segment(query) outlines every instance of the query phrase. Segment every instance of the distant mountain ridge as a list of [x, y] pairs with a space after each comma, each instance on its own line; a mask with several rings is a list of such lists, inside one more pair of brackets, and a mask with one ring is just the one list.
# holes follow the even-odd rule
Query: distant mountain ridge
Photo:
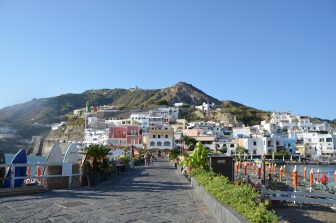
[[99, 105], [113, 105], [122, 108], [134, 108], [155, 106], [160, 101], [165, 101], [171, 104], [178, 102], [181, 102], [192, 105], [197, 105], [205, 102], [214, 103], [219, 106], [222, 102], [221, 101], [204, 93], [204, 92], [185, 82], [180, 82], [164, 89], [152, 89], [146, 90], [138, 88], [126, 89], [119, 88], [111, 89], [88, 90], [79, 94], [65, 94], [54, 97], [37, 99], [34, 99], [28, 102], [7, 107], [0, 110], [0, 122], [11, 123], [20, 123], [29, 124], [40, 123], [49, 124], [61, 121], [64, 115], [72, 112], [73, 110], [85, 107], [86, 100]]
[[[24, 103], [11, 106], [0, 109], [0, 127], [10, 127], [17, 132], [17, 137], [9, 139], [0, 139], [0, 150], [11, 152], [17, 152], [20, 148], [24, 148], [28, 146], [29, 142], [34, 135], [48, 135], [50, 131], [50, 124], [62, 121], [68, 121], [67, 128], [69, 132], [76, 128], [80, 129], [84, 128], [84, 122], [82, 118], [71, 116], [73, 110], [84, 108], [87, 101], [97, 105], [113, 105], [126, 112], [141, 109], [149, 109], [162, 104], [171, 105], [175, 103], [180, 102], [190, 105], [180, 110], [181, 118], [185, 118], [190, 121], [201, 120], [208, 120], [226, 123], [242, 123], [246, 125], [259, 125], [261, 120], [269, 120], [270, 112], [264, 111], [249, 107], [234, 101], [227, 100], [221, 101], [205, 93], [192, 85], [185, 82], [179, 82], [171, 86], [160, 89], [149, 89], [149, 90], [137, 88], [125, 89], [120, 88], [110, 89], [88, 90], [82, 93], [76, 94], [70, 93], [48, 98], [34, 99]], [[203, 102], [215, 104], [217, 109], [207, 112], [202, 112], [192, 106], [196, 105], [201, 105]], [[336, 127], [336, 121], [324, 120], [317, 118], [313, 118], [313, 122], [326, 121]], [[69, 136], [66, 132], [62, 132], [65, 138]], [[63, 140], [62, 136], [57, 136], [58, 141]], [[80, 137], [83, 131], [80, 131], [76, 137]]]
[[182, 102], [191, 105], [199, 105], [204, 102], [209, 103], [213, 103], [223, 111], [237, 116], [239, 120], [247, 124], [252, 124], [248, 121], [255, 115], [260, 115], [253, 123], [254, 124], [261, 119], [266, 117], [265, 114], [269, 114], [269, 112], [258, 110], [230, 100], [221, 101], [205, 93], [201, 90], [186, 82], [179, 82], [171, 86], [160, 89], [146, 89], [136, 88], [126, 89], [120, 88], [110, 89], [88, 90], [82, 93], [76, 94], [63, 94], [55, 97], [36, 99], [20, 104], [7, 107], [0, 110], [0, 122], [19, 125], [31, 125], [35, 123], [44, 124], [49, 124], [66, 120], [66, 115], [77, 109], [84, 108], [87, 101], [99, 105], [113, 105], [123, 109], [127, 108], [131, 109], [156, 107], [159, 102], [167, 103], [171, 105], [178, 102]]

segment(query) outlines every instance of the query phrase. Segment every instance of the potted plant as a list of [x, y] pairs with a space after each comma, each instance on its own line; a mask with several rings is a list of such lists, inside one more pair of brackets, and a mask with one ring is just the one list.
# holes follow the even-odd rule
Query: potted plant
[[121, 164], [124, 164], [122, 165], [121, 165], [120, 170], [121, 172], [125, 172], [126, 170], [126, 166], [128, 166], [131, 159], [130, 156], [125, 154], [126, 155], [121, 156], [119, 159]]

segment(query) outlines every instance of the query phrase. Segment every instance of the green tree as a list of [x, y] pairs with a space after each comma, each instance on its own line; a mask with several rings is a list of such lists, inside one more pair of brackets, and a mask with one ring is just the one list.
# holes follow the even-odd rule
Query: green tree
[[186, 135], [183, 135], [182, 133], [181, 137], [181, 141], [185, 143], [184, 144], [189, 146], [189, 150], [193, 151], [192, 150], [194, 149], [197, 142], [197, 140], [193, 138]]
[[107, 155], [110, 150], [110, 148], [104, 145], [96, 144], [95, 145], [91, 145], [88, 147], [86, 149], [85, 155], [93, 157], [92, 166], [92, 175], [95, 176], [97, 175], [98, 166], [100, 166], [99, 162], [103, 162], [104, 159]]
[[206, 148], [201, 144], [203, 143], [198, 142], [194, 150], [189, 156], [185, 156], [185, 158], [182, 162], [182, 166], [188, 166], [192, 169], [195, 168], [208, 169], [207, 160], [207, 153], [208, 155]]
[[219, 151], [222, 153], [227, 153], [228, 149], [226, 144], [223, 144], [223, 145], [220, 149]]
[[175, 148], [171, 150], [170, 157], [171, 160], [175, 160], [180, 154], [180, 150], [176, 148]]
[[168, 107], [169, 103], [168, 101], [163, 99], [163, 100], [158, 101], [157, 104], [160, 105], [167, 105]]
[[238, 146], [236, 149], [236, 154], [243, 154], [248, 152], [248, 151], [245, 147], [241, 146]]

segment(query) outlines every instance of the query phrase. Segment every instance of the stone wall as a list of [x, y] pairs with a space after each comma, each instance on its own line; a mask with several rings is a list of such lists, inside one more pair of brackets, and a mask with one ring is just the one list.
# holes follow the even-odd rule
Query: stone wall
[[[63, 189], [69, 189], [69, 177], [67, 176], [59, 176], [61, 177], [44, 178], [43, 181], [44, 186], [45, 184], [45, 188], [48, 192], [48, 190]], [[49, 176], [50, 175], [62, 175], [62, 166], [47, 166], [45, 172], [44, 176], [45, 175]], [[73, 176], [71, 182], [71, 188], [75, 188], [80, 186], [80, 176]], [[76, 174], [80, 173], [80, 169], [79, 164], [77, 164], [72, 166], [72, 174]]]

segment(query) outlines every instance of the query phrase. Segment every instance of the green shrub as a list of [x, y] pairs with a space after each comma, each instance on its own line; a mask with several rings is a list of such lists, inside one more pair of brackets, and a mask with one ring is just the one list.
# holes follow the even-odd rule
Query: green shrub
[[122, 155], [124, 156], [120, 156], [119, 159], [122, 164], [127, 165], [128, 165], [131, 159], [132, 158], [128, 155]]
[[207, 169], [207, 152], [206, 148], [201, 144], [203, 143], [198, 142], [194, 150], [190, 155], [189, 157], [190, 165], [191, 168], [198, 168]]
[[221, 203], [234, 209], [248, 220], [253, 223], [262, 223], [260, 222], [270, 223], [277, 222], [277, 217], [273, 211], [268, 211], [265, 204], [261, 203], [257, 204], [256, 201], [259, 195], [257, 191], [253, 188], [247, 184], [243, 184], [239, 186], [232, 184], [226, 177], [216, 174], [212, 172], [208, 172], [202, 169], [193, 169], [191, 174], [196, 180], [198, 185], [203, 187], [207, 192], [217, 199]]
[[170, 157], [171, 160], [175, 160], [180, 154], [180, 150], [175, 148], [171, 150]]
[[208, 169], [207, 160], [207, 153], [208, 155], [206, 148], [201, 144], [203, 143], [198, 142], [193, 152], [189, 154], [187, 153], [184, 154], [184, 160], [179, 164], [184, 168], [185, 166], [189, 166], [191, 169], [196, 168]]

